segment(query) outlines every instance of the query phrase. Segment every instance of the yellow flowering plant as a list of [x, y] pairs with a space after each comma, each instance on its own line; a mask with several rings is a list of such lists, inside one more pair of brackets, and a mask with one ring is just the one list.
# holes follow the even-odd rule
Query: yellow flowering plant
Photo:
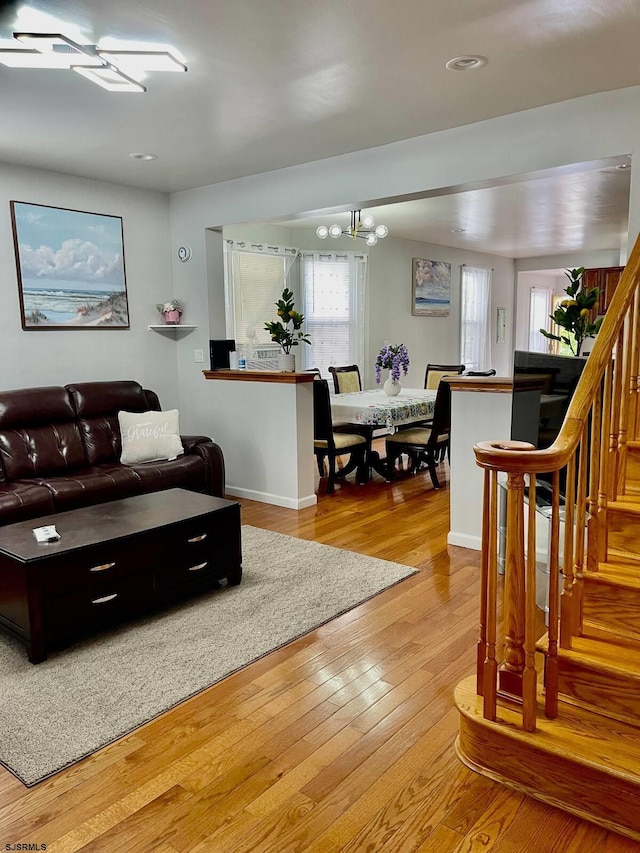
[[570, 284], [565, 290], [568, 298], [562, 300], [550, 317], [556, 325], [567, 331], [569, 335], [556, 335], [542, 328], [539, 332], [549, 339], [559, 341], [568, 345], [574, 356], [579, 356], [585, 339], [596, 335], [602, 323], [603, 318], [593, 320], [593, 310], [598, 300], [599, 288], [585, 289], [582, 285], [582, 276], [584, 272], [584, 266], [571, 270], [566, 270], [565, 274], [569, 280]]
[[293, 293], [285, 287], [281, 298], [275, 304], [277, 309], [278, 321], [265, 323], [265, 330], [270, 334], [272, 341], [277, 342], [282, 347], [284, 354], [290, 354], [292, 347], [298, 346], [301, 341], [310, 345], [309, 336], [300, 330], [304, 321], [304, 316], [294, 309]]

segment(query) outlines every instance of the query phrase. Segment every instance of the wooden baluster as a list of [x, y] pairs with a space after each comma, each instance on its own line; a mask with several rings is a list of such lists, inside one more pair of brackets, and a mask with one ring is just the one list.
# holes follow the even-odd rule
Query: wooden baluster
[[610, 408], [612, 389], [612, 364], [610, 360], [605, 368], [604, 385], [602, 396], [601, 417], [600, 454], [597, 518], [598, 539], [597, 540], [598, 550], [597, 557], [599, 563], [606, 560], [608, 546], [606, 526], [607, 516], [609, 473], [609, 452]]
[[619, 456], [619, 441], [621, 405], [621, 401], [623, 390], [624, 336], [622, 326], [618, 334], [616, 349], [616, 356], [613, 369], [613, 383], [611, 403], [610, 407], [611, 413], [609, 431], [609, 438], [608, 465], [609, 475], [607, 491], [608, 501], [615, 500], [617, 491]]
[[632, 333], [631, 360], [629, 430], [630, 440], [637, 440], [640, 433], [640, 426], [638, 422], [640, 418], [638, 400], [640, 365], [640, 329], [637, 327], [640, 322], [640, 289], [637, 289], [634, 294], [631, 312], [631, 327]]
[[573, 628], [575, 622], [572, 597], [573, 589], [573, 549], [575, 506], [575, 479], [576, 471], [575, 454], [572, 454], [566, 469], [565, 505], [564, 514], [564, 538], [563, 561], [563, 585], [560, 602], [560, 647], [566, 649], [571, 649]]
[[576, 504], [575, 536], [574, 584], [572, 596], [574, 621], [572, 627], [572, 635], [581, 635], [583, 623], [583, 605], [585, 538], [586, 510], [586, 489], [588, 458], [588, 431], [585, 425], [580, 442], [579, 453], [578, 482]]
[[590, 460], [588, 508], [589, 515], [588, 530], [587, 569], [594, 572], [598, 571], [599, 539], [598, 514], [598, 493], [601, 441], [602, 386], [600, 387], [591, 409], [590, 440], [589, 456]]
[[511, 697], [522, 698], [522, 678], [524, 667], [525, 590], [524, 527], [524, 474], [509, 472], [507, 480], [507, 530], [504, 603], [505, 657], [499, 669], [499, 685], [501, 691]]
[[527, 552], [525, 594], [526, 598], [525, 613], [525, 623], [524, 670], [522, 682], [523, 714], [523, 730], [531, 732], [535, 731], [537, 712], [537, 674], [535, 666], [535, 642], [536, 598], [536, 482], [535, 475], [531, 474], [529, 482], [529, 503], [527, 537]]
[[556, 718], [558, 706], [558, 617], [559, 603], [558, 599], [559, 577], [559, 540], [560, 536], [559, 491], [559, 475], [557, 471], [553, 473], [552, 485], [551, 530], [549, 549], [549, 592], [548, 596], [549, 616], [547, 659], [545, 669], [545, 715], [550, 718]]
[[480, 627], [477, 648], [477, 660], [476, 667], [477, 683], [476, 690], [478, 695], [483, 695], [483, 680], [484, 666], [487, 655], [486, 645], [487, 641], [486, 627], [487, 613], [489, 546], [491, 523], [490, 496], [490, 471], [485, 468], [484, 473], [482, 521], [481, 583], [480, 604]]
[[497, 541], [498, 519], [498, 493], [497, 472], [493, 471], [490, 474], [490, 511], [488, 561], [486, 625], [486, 656], [483, 667], [483, 716], [490, 720], [496, 720], [497, 692], [497, 667], [496, 650], [497, 626]]
[[627, 451], [627, 444], [629, 432], [629, 417], [632, 351], [631, 310], [628, 310], [624, 318], [623, 333], [622, 390], [620, 404], [620, 420], [618, 436], [618, 456], [613, 493], [614, 499], [625, 492]]

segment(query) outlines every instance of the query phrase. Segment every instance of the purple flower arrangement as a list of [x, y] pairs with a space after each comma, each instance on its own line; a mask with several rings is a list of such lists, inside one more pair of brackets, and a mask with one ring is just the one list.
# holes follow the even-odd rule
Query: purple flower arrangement
[[400, 372], [401, 368], [406, 376], [410, 362], [407, 347], [402, 343], [398, 345], [389, 344], [382, 348], [378, 354], [375, 364], [376, 380], [377, 385], [381, 382], [381, 373], [382, 369], [389, 369], [391, 372], [391, 379], [398, 381], [400, 377]]

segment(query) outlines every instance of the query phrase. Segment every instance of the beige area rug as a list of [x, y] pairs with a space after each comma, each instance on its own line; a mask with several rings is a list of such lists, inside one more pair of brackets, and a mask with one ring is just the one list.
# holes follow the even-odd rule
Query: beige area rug
[[99, 749], [258, 658], [339, 615], [412, 574], [416, 570], [398, 564], [248, 526], [242, 526], [244, 580], [238, 587], [223, 587], [156, 615], [126, 624], [52, 654], [43, 664], [29, 664], [24, 647], [12, 638], [0, 636], [0, 762], [29, 787]]

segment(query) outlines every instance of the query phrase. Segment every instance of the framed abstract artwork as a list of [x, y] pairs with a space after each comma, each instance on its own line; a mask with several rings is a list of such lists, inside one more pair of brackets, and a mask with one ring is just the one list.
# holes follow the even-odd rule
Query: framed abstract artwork
[[412, 315], [419, 316], [441, 317], [450, 315], [450, 307], [451, 265], [448, 263], [417, 258], [413, 258], [413, 270]]
[[122, 217], [66, 209], [17, 201], [10, 201], [22, 324], [24, 330], [126, 329], [130, 328], [125, 274]]

